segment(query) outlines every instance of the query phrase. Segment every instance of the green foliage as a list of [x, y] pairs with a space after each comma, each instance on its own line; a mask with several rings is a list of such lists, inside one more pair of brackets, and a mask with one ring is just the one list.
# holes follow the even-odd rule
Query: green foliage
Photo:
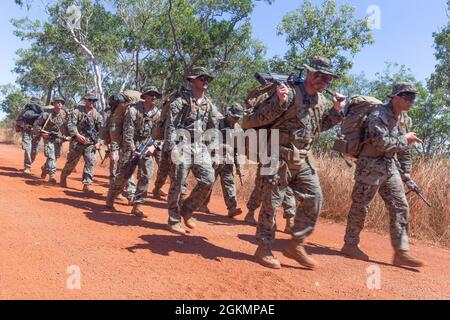
[[10, 84], [0, 86], [0, 96], [1, 94], [0, 103], [0, 110], [7, 114], [6, 119], [15, 119], [22, 110], [23, 106], [28, 103], [29, 99], [25, 93], [15, 86]]
[[354, 16], [355, 12], [355, 8], [347, 4], [338, 7], [335, 0], [324, 0], [320, 5], [314, 5], [310, 0], [305, 0], [302, 4], [299, 9], [286, 15], [283, 19], [282, 23], [278, 26], [278, 34], [286, 36], [289, 49], [285, 56], [286, 63], [292, 66], [299, 66], [306, 62], [310, 58], [316, 56], [323, 56], [331, 59], [340, 74], [343, 75], [353, 66], [352, 58], [366, 45], [373, 43], [373, 38], [366, 19], [356, 19]]

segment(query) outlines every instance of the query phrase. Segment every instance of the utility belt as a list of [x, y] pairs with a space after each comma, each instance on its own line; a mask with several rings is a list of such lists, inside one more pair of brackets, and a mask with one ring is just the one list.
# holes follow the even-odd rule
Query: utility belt
[[299, 149], [295, 147], [292, 143], [290, 147], [284, 146], [279, 146], [280, 155], [280, 159], [286, 162], [289, 169], [297, 170], [303, 167], [307, 158], [312, 158], [312, 152], [308, 149]]
[[359, 153], [359, 157], [368, 157], [379, 158], [384, 157], [389, 158], [393, 158], [395, 154], [395, 152], [383, 152], [378, 150], [370, 144], [364, 144], [363, 148], [360, 154]]

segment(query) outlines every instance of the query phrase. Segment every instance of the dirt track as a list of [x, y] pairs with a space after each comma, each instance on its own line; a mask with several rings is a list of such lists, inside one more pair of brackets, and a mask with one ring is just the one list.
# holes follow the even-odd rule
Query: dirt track
[[[34, 165], [32, 176], [22, 174], [23, 153], [19, 147], [0, 144], [0, 299], [269, 299], [450, 299], [450, 255], [448, 250], [426, 246], [418, 243], [411, 245], [411, 253], [428, 263], [420, 272], [390, 266], [392, 251], [388, 237], [366, 232], [362, 236], [362, 246], [374, 261], [370, 263], [347, 259], [339, 254], [345, 226], [322, 221], [308, 242], [307, 250], [321, 263], [317, 271], [304, 270], [294, 261], [283, 256], [281, 252], [290, 236], [279, 232], [273, 251], [282, 264], [282, 270], [269, 270], [255, 263], [252, 256], [255, 250], [254, 227], [224, 217], [225, 207], [221, 198], [214, 197], [210, 206], [216, 214], [196, 214], [200, 225], [188, 237], [177, 236], [166, 231], [167, 213], [165, 202], [149, 198], [146, 208], [149, 218], [141, 220], [127, 214], [132, 209], [124, 204], [118, 206], [119, 213], [106, 212], [103, 207], [108, 179], [106, 168], [97, 168], [94, 190], [98, 193], [92, 198], [86, 198], [81, 191], [80, 168], [68, 179], [69, 189], [50, 186], [38, 177], [44, 158], [41, 153]], [[368, 267], [375, 264], [381, 269], [381, 290], [367, 289]], [[76, 265], [81, 270], [81, 289], [67, 289], [67, 279], [74, 273], [67, 267]], [[279, 214], [279, 229], [285, 226]], [[60, 159], [58, 167], [64, 166]]]

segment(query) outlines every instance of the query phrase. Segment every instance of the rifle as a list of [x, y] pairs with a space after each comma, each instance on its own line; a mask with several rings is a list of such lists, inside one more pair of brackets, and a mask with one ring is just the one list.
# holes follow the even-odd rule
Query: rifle
[[236, 169], [236, 173], [238, 176], [239, 177], [241, 186], [243, 186], [242, 176], [241, 167], [237, 160], [237, 152], [234, 156], [234, 161]]
[[404, 181], [409, 190], [406, 194], [408, 194], [412, 192], [415, 192], [423, 201], [429, 208], [432, 208], [432, 206], [424, 197], [421, 193], [421, 190], [417, 185], [414, 180], [410, 178], [404, 177], [405, 180]]
[[108, 149], [106, 150], [105, 151], [105, 155], [101, 162], [101, 165], [103, 165], [105, 161], [110, 155], [111, 151]]
[[[305, 68], [297, 68], [299, 71], [299, 76], [292, 73], [288, 75], [275, 73], [271, 73], [267, 74], [257, 72], [253, 75], [259, 83], [263, 86], [265, 86], [269, 83], [274, 83], [280, 85], [289, 83], [293, 83], [295, 85], [299, 85], [304, 83], [304, 79], [302, 77], [303, 72]], [[326, 93], [333, 97], [334, 93], [327, 89], [324, 89]], [[345, 100], [345, 98], [337, 98], [338, 102], [341, 102]]]
[[421, 193], [421, 189], [418, 186], [413, 179], [407, 176], [406, 175], [403, 169], [401, 169], [400, 165], [397, 160], [396, 164], [399, 171], [401, 175], [402, 181], [405, 183], [409, 190], [406, 194], [407, 195], [412, 192], [415, 192], [423, 201], [429, 208], [432, 208], [432, 206], [424, 197]]
[[124, 176], [125, 176], [125, 180], [127, 180], [132, 176], [133, 172], [139, 161], [141, 159], [144, 157], [148, 149], [152, 146], [156, 144], [156, 142], [150, 135], [140, 146], [136, 151], [139, 153], [131, 158], [131, 159], [126, 166]]
[[88, 139], [90, 140], [91, 144], [97, 144], [99, 139], [98, 133], [95, 128], [94, 121], [89, 118], [88, 114], [85, 114], [85, 116], [83, 120], [83, 123], [85, 123], [85, 132]]
[[38, 131], [42, 134], [48, 134], [48, 136], [55, 139], [59, 139], [63, 141], [70, 141], [71, 139], [71, 137], [69, 137], [65, 136], [60, 133], [55, 131], [51, 131], [51, 132], [41, 129]]

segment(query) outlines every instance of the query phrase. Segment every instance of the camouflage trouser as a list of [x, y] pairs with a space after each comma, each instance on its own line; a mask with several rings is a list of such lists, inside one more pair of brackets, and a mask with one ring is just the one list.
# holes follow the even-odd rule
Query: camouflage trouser
[[90, 185], [93, 183], [94, 171], [94, 167], [96, 155], [96, 146], [91, 144], [90, 145], [86, 145], [79, 143], [76, 141], [71, 141], [67, 161], [62, 171], [61, 177], [68, 177], [72, 172], [78, 163], [82, 155], [84, 160], [83, 176], [82, 183], [85, 185]]
[[[254, 184], [254, 188], [247, 202], [247, 207], [249, 211], [256, 211], [260, 207], [263, 200], [263, 195], [264, 191], [263, 189], [264, 185], [262, 176], [260, 174], [260, 169], [259, 166], [256, 175]], [[296, 202], [294, 194], [291, 188], [287, 187], [282, 203], [282, 206], [284, 210], [284, 215], [282, 216], [286, 219], [295, 216], [296, 208]]]
[[295, 170], [291, 169], [289, 174], [282, 175], [279, 169], [279, 174], [274, 177], [270, 176], [263, 176], [263, 201], [259, 216], [256, 234], [257, 240], [260, 244], [271, 244], [274, 240], [276, 228], [276, 221], [275, 216], [278, 208], [281, 206], [289, 186], [293, 191], [298, 204], [296, 211], [294, 227], [292, 229], [292, 237], [300, 240], [311, 234], [313, 231], [319, 215], [323, 198], [319, 178], [317, 174], [306, 161], [302, 168]]
[[[143, 204], [147, 196], [148, 190], [153, 173], [153, 156], [141, 158], [137, 165], [138, 171], [137, 175], [138, 177], [138, 181], [134, 195], [134, 204]], [[115, 179], [110, 191], [113, 197], [116, 198], [124, 189], [129, 181], [125, 177], [128, 165], [131, 158], [131, 152], [124, 152], [121, 158], [120, 164], [120, 169], [119, 173]], [[133, 168], [133, 172], [134, 172], [136, 168]]]
[[[170, 156], [170, 152], [164, 151], [159, 151], [159, 152], [155, 157], [156, 162], [157, 160], [158, 167], [157, 176], [154, 185], [155, 189], [159, 190], [163, 187], [170, 173], [171, 161]], [[181, 194], [185, 195], [188, 193], [187, 188], [187, 180], [186, 178], [182, 185], [181, 190]]]
[[53, 139], [47, 139], [49, 140], [44, 140], [44, 154], [47, 158], [46, 162], [45, 163], [42, 168], [42, 171], [46, 172], [48, 174], [53, 175], [55, 174], [57, 170], [56, 163], [57, 159], [60, 158], [61, 154], [61, 148], [62, 144], [60, 141], [56, 141]]
[[[233, 171], [235, 166], [232, 164], [220, 164], [214, 167], [215, 173], [215, 179], [216, 181], [219, 175], [221, 179], [221, 184], [224, 200], [228, 210], [234, 209], [237, 207], [236, 194], [236, 190]], [[205, 205], [209, 204], [212, 193], [212, 187], [210, 192], [206, 198]]]
[[41, 137], [39, 135], [35, 137], [33, 135], [31, 130], [27, 128], [25, 128], [22, 134], [22, 148], [24, 151], [24, 168], [26, 168], [30, 169], [34, 161], [39, 150]]
[[[116, 153], [117, 159], [119, 160], [113, 161], [112, 161], [110, 157], [110, 165], [109, 169], [110, 175], [110, 179], [109, 188], [113, 188], [114, 182], [117, 177], [119, 173], [120, 166], [121, 160], [123, 156], [123, 151], [121, 150], [113, 150], [115, 151], [110, 151]], [[129, 197], [135, 193], [136, 187], [133, 176], [127, 181], [127, 182], [124, 188], [124, 196]]]
[[345, 237], [345, 243], [352, 244], [358, 244], [360, 241], [360, 233], [364, 226], [365, 218], [368, 212], [369, 206], [378, 191], [384, 201], [389, 211], [390, 219], [390, 233], [392, 246], [396, 249], [408, 251], [409, 208], [404, 190], [403, 184], [400, 175], [397, 173], [381, 180], [379, 185], [371, 185], [358, 181], [355, 183], [352, 195], [352, 205], [348, 215], [348, 219]]
[[[205, 195], [209, 194], [213, 186], [214, 180], [214, 171], [208, 149], [204, 144], [193, 144], [184, 151], [181, 161], [171, 164], [170, 173], [171, 183], [168, 196], [168, 202], [169, 224], [175, 224], [181, 221], [180, 211], [186, 218], [192, 217], [192, 212], [198, 209], [205, 201]], [[185, 183], [190, 169], [197, 181], [197, 184], [189, 196], [183, 203], [181, 208], [179, 208], [179, 202], [182, 186]]]

